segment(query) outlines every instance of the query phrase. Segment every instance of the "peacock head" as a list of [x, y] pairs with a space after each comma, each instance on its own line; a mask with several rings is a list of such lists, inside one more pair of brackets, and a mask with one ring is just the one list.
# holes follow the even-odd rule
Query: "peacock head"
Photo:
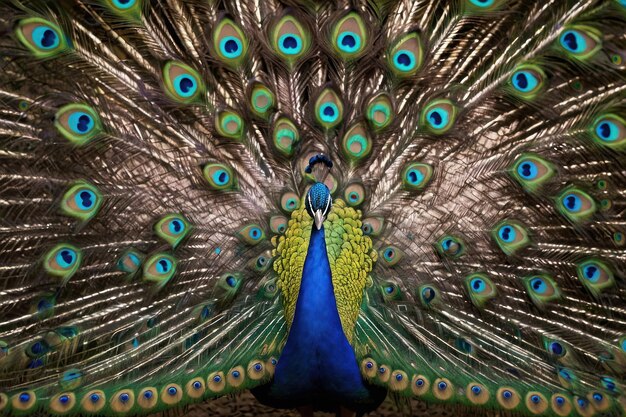
[[317, 182], [311, 186], [307, 193], [305, 205], [308, 213], [314, 220], [315, 226], [317, 230], [320, 230], [324, 221], [332, 206], [332, 199], [328, 187], [324, 184], [320, 182]]

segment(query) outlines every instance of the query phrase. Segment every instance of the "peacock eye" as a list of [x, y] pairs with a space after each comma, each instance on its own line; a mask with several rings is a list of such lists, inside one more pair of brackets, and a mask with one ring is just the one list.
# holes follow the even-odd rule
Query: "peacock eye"
[[285, 232], [287, 228], [287, 224], [288, 220], [285, 216], [272, 216], [270, 219], [269, 223], [271, 231], [276, 234], [281, 234]]
[[351, 13], [346, 16], [337, 22], [332, 32], [332, 42], [333, 48], [341, 58], [348, 59], [356, 57], [364, 50], [367, 40], [367, 34], [364, 23], [359, 15], [355, 13]]
[[384, 262], [386, 266], [391, 267], [395, 266], [403, 257], [404, 253], [394, 246], [388, 246], [380, 249], [379, 252], [380, 258]]
[[293, 147], [299, 140], [299, 132], [294, 123], [285, 117], [277, 119], [273, 128], [273, 139], [275, 147], [283, 154], [290, 157], [293, 153]]
[[64, 214], [74, 217], [83, 221], [87, 221], [96, 215], [102, 203], [102, 197], [97, 188], [89, 183], [82, 181], [78, 181], [66, 191], [61, 202], [61, 209]]
[[207, 164], [203, 169], [203, 175], [211, 187], [216, 190], [223, 190], [232, 189], [234, 186], [234, 177], [230, 168], [222, 164], [216, 164]]
[[381, 284], [380, 289], [384, 299], [388, 301], [397, 300], [401, 299], [402, 295], [400, 287], [396, 284], [392, 282], [385, 282]]
[[171, 61], [166, 63], [163, 69], [163, 80], [165, 91], [169, 97], [176, 101], [183, 103], [190, 103], [196, 101], [200, 98], [201, 93], [204, 87], [199, 73], [191, 67], [181, 62]]
[[175, 273], [177, 265], [176, 260], [170, 255], [162, 253], [157, 253], [152, 256], [145, 262], [143, 270], [143, 280], [156, 283], [160, 287], [167, 283]]
[[371, 150], [372, 144], [364, 124], [358, 123], [354, 125], [344, 134], [342, 142], [342, 149], [345, 155], [349, 158], [356, 161], [364, 158], [368, 156]]
[[497, 294], [496, 288], [492, 281], [484, 274], [480, 273], [468, 275], [465, 281], [468, 292], [471, 300], [474, 305], [480, 308], [489, 300]]
[[77, 248], [68, 244], [59, 244], [50, 250], [44, 258], [44, 267], [49, 274], [55, 276], [64, 280], [68, 280], [76, 271], [79, 267], [82, 259], [82, 252]]
[[403, 184], [408, 190], [421, 190], [427, 185], [432, 177], [433, 172], [433, 168], [431, 165], [422, 163], [411, 163], [404, 168], [402, 176]]
[[622, 118], [614, 114], [605, 114], [596, 119], [593, 125], [593, 136], [596, 142], [604, 146], [619, 148], [626, 145], [626, 121]]
[[184, 216], [177, 214], [171, 214], [165, 216], [156, 223], [154, 227], [155, 232], [160, 238], [164, 240], [174, 248], [179, 244], [190, 231], [190, 225]]
[[353, 183], [346, 187], [344, 193], [344, 197], [348, 206], [354, 207], [360, 205], [364, 201], [365, 197], [365, 190], [363, 186], [359, 183]]
[[528, 191], [534, 192], [546, 182], [551, 179], [555, 172], [553, 165], [549, 162], [533, 154], [522, 154], [514, 163], [511, 170], [511, 173], [514, 179]]
[[459, 238], [454, 236], [446, 235], [439, 239], [436, 245], [436, 248], [440, 255], [451, 258], [457, 258], [463, 255], [465, 249], [465, 245], [463, 241]]
[[528, 246], [530, 242], [526, 228], [520, 223], [510, 220], [504, 220], [496, 225], [493, 231], [493, 234], [497, 244], [505, 254], [510, 255], [522, 248]]
[[323, 90], [315, 104], [315, 113], [318, 123], [327, 129], [334, 127], [340, 123], [343, 117], [343, 104], [334, 90], [328, 88]]
[[535, 65], [523, 65], [516, 70], [511, 76], [510, 81], [516, 95], [525, 99], [534, 99], [544, 86], [545, 75], [539, 67]]
[[449, 130], [453, 126], [456, 116], [456, 108], [449, 99], [440, 99], [429, 103], [424, 109], [422, 113], [421, 120], [422, 124], [431, 132], [435, 134], [442, 134]]
[[127, 10], [133, 7], [137, 4], [137, 0], [112, 0], [112, 5], [116, 8], [120, 10]]
[[219, 135], [228, 138], [238, 140], [242, 140], [245, 134], [244, 123], [243, 119], [241, 115], [231, 110], [223, 110], [215, 113], [215, 127]]
[[597, 206], [594, 200], [585, 192], [574, 187], [570, 187], [563, 190], [557, 200], [557, 207], [560, 212], [573, 222], [581, 222], [590, 218], [597, 211]]
[[250, 100], [251, 110], [258, 116], [262, 118], [267, 118], [274, 106], [276, 100], [274, 94], [270, 91], [268, 87], [258, 82], [253, 84], [250, 96]]
[[117, 267], [120, 271], [128, 273], [132, 273], [136, 272], [139, 268], [143, 259], [144, 255], [137, 251], [133, 249], [129, 249], [118, 259], [117, 263]]
[[96, 135], [100, 133], [101, 129], [100, 119], [96, 113], [91, 107], [81, 104], [68, 104], [59, 109], [55, 116], [55, 126], [61, 135], [73, 143], [78, 145], [82, 145], [93, 139]]
[[439, 289], [435, 286], [431, 284], [427, 284], [419, 287], [418, 290], [418, 294], [421, 302], [424, 307], [429, 308], [435, 306], [439, 302], [441, 297]]
[[380, 217], [372, 217], [363, 219], [362, 229], [364, 235], [374, 236], [378, 236], [381, 232], [383, 228], [384, 222], [384, 218]]
[[213, 44], [217, 57], [217, 58], [230, 65], [240, 65], [246, 53], [248, 46], [248, 42], [241, 29], [231, 20], [225, 17], [217, 26], [214, 32], [213, 39]]
[[69, 47], [62, 32], [57, 25], [44, 19], [38, 18], [28, 18], [19, 21], [16, 30], [16, 35], [19, 41], [27, 48], [38, 58], [44, 58], [51, 57], [60, 53]]
[[421, 67], [423, 59], [423, 50], [419, 35], [416, 33], [409, 33], [394, 42], [394, 45], [391, 49], [389, 56], [388, 63], [392, 71], [399, 77], [404, 77], [412, 75]]
[[556, 283], [549, 275], [536, 275], [534, 276], [526, 277], [524, 280], [524, 284], [531, 300], [537, 307], [544, 307], [549, 302], [560, 298], [560, 292]]
[[600, 33], [595, 29], [587, 26], [577, 25], [565, 29], [559, 38], [559, 44], [569, 55], [582, 60], [592, 57], [601, 47]]
[[254, 224], [251, 224], [246, 226], [238, 232], [238, 235], [243, 242], [251, 245], [255, 245], [261, 242], [265, 238], [265, 234], [259, 226]]
[[283, 194], [281, 198], [281, 208], [285, 211], [289, 213], [294, 211], [300, 208], [300, 200], [297, 194], [292, 192], [288, 192]]
[[367, 120], [374, 130], [378, 131], [384, 129], [392, 122], [394, 114], [393, 104], [389, 95], [385, 93], [378, 93], [368, 100], [364, 113]]
[[607, 264], [599, 259], [592, 258], [583, 261], [577, 265], [577, 274], [579, 279], [586, 288], [595, 295], [598, 295], [606, 289], [614, 285], [614, 276], [613, 272]]

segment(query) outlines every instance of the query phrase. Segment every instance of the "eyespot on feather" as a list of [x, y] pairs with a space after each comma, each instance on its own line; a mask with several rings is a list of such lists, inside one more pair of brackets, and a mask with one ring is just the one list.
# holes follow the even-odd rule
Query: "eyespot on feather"
[[36, 58], [41, 59], [50, 58], [60, 54], [69, 49], [69, 46], [64, 34], [56, 24], [50, 21], [36, 17], [31, 17], [19, 21], [15, 29], [15, 33], [20, 43], [30, 51]]
[[173, 100], [184, 104], [188, 104], [200, 101], [204, 92], [204, 83], [199, 73], [193, 68], [181, 62], [175, 61], [169, 61], [164, 66], [162, 72], [164, 88], [167, 95]]
[[102, 131], [102, 126], [98, 115], [93, 108], [83, 104], [69, 104], [62, 107], [56, 112], [54, 124], [57, 130], [62, 136], [73, 144], [79, 146], [84, 145], [96, 138]]

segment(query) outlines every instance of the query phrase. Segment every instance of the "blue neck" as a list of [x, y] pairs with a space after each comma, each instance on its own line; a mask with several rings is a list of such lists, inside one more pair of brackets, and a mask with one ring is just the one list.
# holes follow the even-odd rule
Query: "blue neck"
[[324, 229], [317, 230], [313, 227], [303, 270], [301, 283], [295, 313], [286, 344], [280, 357], [275, 373], [274, 386], [276, 390], [281, 390], [281, 394], [304, 400], [318, 401], [320, 395], [329, 397], [354, 398], [367, 396], [353, 349], [346, 338], [342, 328], [334, 293], [331, 272], [325, 244]]

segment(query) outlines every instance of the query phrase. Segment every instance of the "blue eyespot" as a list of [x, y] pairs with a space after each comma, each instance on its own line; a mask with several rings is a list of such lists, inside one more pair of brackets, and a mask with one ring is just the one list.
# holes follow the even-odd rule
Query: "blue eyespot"
[[227, 285], [233, 288], [237, 285], [237, 281], [236, 278], [231, 275], [227, 277], [226, 280]]
[[474, 385], [471, 389], [472, 393], [477, 396], [478, 394], [479, 396], [482, 391], [481, 387]]
[[337, 105], [331, 102], [323, 104], [320, 108], [320, 115], [321, 120], [327, 123], [332, 123], [336, 121], [339, 117], [339, 111]]
[[536, 277], [531, 279], [530, 284], [530, 286], [536, 294], [543, 294], [547, 291], [548, 287], [544, 280], [545, 279], [539, 278], [541, 277]]
[[100, 398], [100, 395], [96, 393], [94, 393], [90, 395], [90, 401], [95, 404], [95, 403], [99, 402]]
[[567, 370], [566, 369], [563, 369], [559, 370], [559, 376], [561, 377], [567, 381], [572, 381], [573, 378], [571, 373]]
[[373, 368], [373, 364], [372, 362], [368, 362], [367, 361], [366, 366], [368, 369], [372, 369]]
[[230, 374], [235, 378], [239, 378], [240, 376], [240, 372], [235, 370], [236, 371], [234, 371]]
[[202, 388], [202, 383], [198, 381], [195, 381], [192, 385], [194, 389], [198, 390]]
[[177, 94], [181, 97], [188, 98], [192, 96], [197, 92], [198, 88], [198, 84], [194, 77], [188, 74], [181, 74], [176, 77], [173, 84]]
[[512, 392], [508, 390], [504, 390], [502, 393], [502, 395], [505, 399], [509, 399], [513, 396]]
[[169, 259], [165, 258], [160, 258], [156, 263], [156, 269], [157, 273], [161, 274], [165, 274], [169, 272], [172, 268], [172, 263]]
[[76, 111], [69, 115], [68, 120], [68, 124], [74, 133], [81, 135], [87, 134], [92, 131], [95, 125], [95, 122], [92, 116], [84, 112], [80, 111]]
[[44, 25], [40, 25], [35, 28], [32, 32], [32, 39], [38, 48], [45, 50], [50, 50], [56, 48], [60, 45], [60, 38], [57, 32], [52, 28], [48, 26]]
[[65, 248], [60, 250], [57, 254], [55, 258], [56, 262], [60, 267], [64, 269], [68, 269], [73, 266], [77, 259], [77, 254], [73, 249]]
[[256, 240], [260, 239], [263, 234], [261, 230], [257, 227], [252, 227], [251, 229], [250, 227], [249, 234], [250, 238]]
[[536, 163], [532, 161], [529, 160], [522, 162], [517, 169], [519, 176], [527, 180], [532, 180], [536, 178], [538, 174], [538, 169]]
[[403, 375], [401, 374], [396, 374], [395, 379], [398, 381], [402, 381], [403, 377]]
[[578, 398], [577, 401], [578, 405], [582, 408], [585, 408], [587, 405], [587, 401], [583, 398]]
[[355, 33], [350, 31], [347, 31], [340, 34], [337, 39], [337, 44], [338, 48], [344, 52], [349, 53], [353, 53], [359, 50], [361, 46], [361, 37]]
[[277, 364], [277, 360], [274, 358], [272, 358], [271, 361], [272, 365], [276, 365]]
[[508, 243], [513, 242], [516, 238], [516, 233], [515, 228], [512, 227], [507, 225], [504, 225], [499, 229], [498, 234], [499, 236], [502, 241]]
[[512, 77], [512, 82], [515, 89], [519, 91], [524, 93], [532, 91], [538, 86], [539, 81], [535, 75], [531, 72], [526, 70], [521, 70], [514, 73]]
[[213, 377], [213, 381], [216, 383], [217, 383], [221, 382], [222, 378], [218, 375], [216, 375]]
[[262, 365], [260, 363], [256, 363], [254, 366], [254, 369], [257, 371], [261, 371], [262, 369]]
[[565, 399], [563, 397], [559, 396], [557, 396], [556, 398], [555, 396], [555, 401], [558, 406], [561, 406], [565, 404]]
[[595, 130], [598, 137], [602, 140], [608, 142], [613, 142], [620, 138], [620, 131], [618, 125], [614, 122], [607, 119], [602, 119], [597, 125]]
[[442, 129], [448, 125], [449, 119], [449, 112], [441, 107], [436, 107], [427, 112], [426, 120], [433, 129], [437, 130]]
[[471, 4], [472, 4], [478, 7], [484, 8], [492, 6], [495, 2], [495, 0], [469, 0]]
[[409, 72], [415, 69], [417, 63], [415, 55], [412, 51], [402, 49], [396, 52], [393, 57], [393, 61], [396, 68], [400, 71], [405, 72]]
[[382, 367], [379, 368], [379, 373], [382, 374], [384, 374], [386, 372], [386, 368]]
[[438, 386], [439, 390], [443, 391], [444, 390], [447, 388], [447, 383], [443, 381], [440, 381], [438, 384]]
[[573, 193], [569, 194], [568, 194], [563, 197], [563, 205], [565, 209], [571, 212], [575, 213], [580, 211], [582, 207], [582, 202], [581, 198], [577, 195]]
[[473, 292], [478, 293], [484, 292], [486, 288], [486, 284], [484, 280], [480, 278], [475, 278], [470, 281], [470, 286]]
[[169, 387], [168, 390], [168, 394], [171, 396], [175, 396], [177, 393], [177, 388], [175, 387]]
[[592, 263], [587, 265], [583, 268], [583, 276], [589, 281], [593, 283], [599, 282], [598, 281], [600, 277], [601, 273], [601, 272], [600, 268], [596, 265]]
[[540, 403], [541, 399], [540, 396], [536, 395], [532, 395], [530, 399], [532, 403], [536, 404]]
[[123, 10], [124, 10], [128, 9], [134, 6], [136, 2], [136, 0], [113, 0], [113, 5], [117, 8]]
[[436, 292], [430, 287], [424, 287], [421, 292], [423, 300], [427, 303], [430, 303], [436, 296]]
[[597, 402], [601, 402], [603, 399], [603, 395], [601, 393], [597, 392], [594, 392], [592, 396], [595, 401]]
[[70, 399], [69, 396], [65, 395], [61, 395], [63, 396], [60, 396], [58, 400], [59, 400], [60, 403], [65, 405], [66, 404], [68, 403]]
[[119, 400], [123, 403], [124, 403], [128, 402], [130, 398], [129, 394], [125, 393], [123, 393], [119, 395]]
[[[608, 377], [602, 377], [601, 380], [603, 387], [612, 392], [616, 392], [616, 384], [614, 380]], [[626, 344], [626, 340], [625, 339], [624, 344]]]
[[412, 169], [409, 169], [406, 175], [407, 181], [412, 185], [416, 186], [422, 183], [424, 179], [425, 178], [423, 173], [419, 170], [414, 168], [410, 168]]
[[384, 252], [384, 256], [385, 260], [389, 262], [393, 261], [393, 260], [395, 256], [395, 250], [391, 248], [387, 248]]
[[237, 58], [242, 55], [243, 50], [243, 46], [241, 42], [238, 38], [231, 36], [227, 36], [222, 39], [220, 43], [220, 47], [222, 54], [226, 57], [232, 59]]
[[564, 348], [560, 343], [556, 342], [553, 342], [549, 344], [550, 350], [554, 355], [561, 356], [565, 353], [565, 349]]
[[26, 403], [30, 401], [31, 397], [29, 393], [21, 393], [19, 396], [19, 401], [23, 403]]
[[575, 53], [580, 53], [584, 52], [587, 48], [587, 42], [583, 36], [579, 32], [575, 30], [566, 30], [560, 37], [560, 43], [563, 48], [570, 52]]
[[416, 380], [416, 386], [420, 387], [424, 385], [425, 382], [424, 381], [422, 378], [420, 378]]
[[384, 289], [387, 294], [391, 294], [393, 293], [395, 288], [392, 286], [386, 286]]
[[213, 174], [212, 178], [216, 185], [221, 186], [225, 185], [229, 182], [230, 178], [230, 177], [229, 173], [225, 170], [221, 169], [217, 169]]
[[153, 392], [150, 390], [146, 390], [143, 395], [144, 397], [145, 398], [149, 400], [150, 399], [153, 397]]
[[185, 226], [183, 222], [177, 219], [173, 219], [169, 224], [168, 228], [171, 233], [174, 234], [179, 234], [183, 232], [185, 228]]
[[302, 45], [302, 40], [300, 36], [292, 34], [285, 34], [280, 37], [278, 43], [280, 49], [284, 54], [289, 55], [295, 55], [299, 54], [302, 50], [303, 46]]
[[87, 189], [83, 189], [78, 191], [75, 195], [74, 199], [77, 207], [81, 210], [90, 210], [95, 205], [97, 198], [94, 192]]

